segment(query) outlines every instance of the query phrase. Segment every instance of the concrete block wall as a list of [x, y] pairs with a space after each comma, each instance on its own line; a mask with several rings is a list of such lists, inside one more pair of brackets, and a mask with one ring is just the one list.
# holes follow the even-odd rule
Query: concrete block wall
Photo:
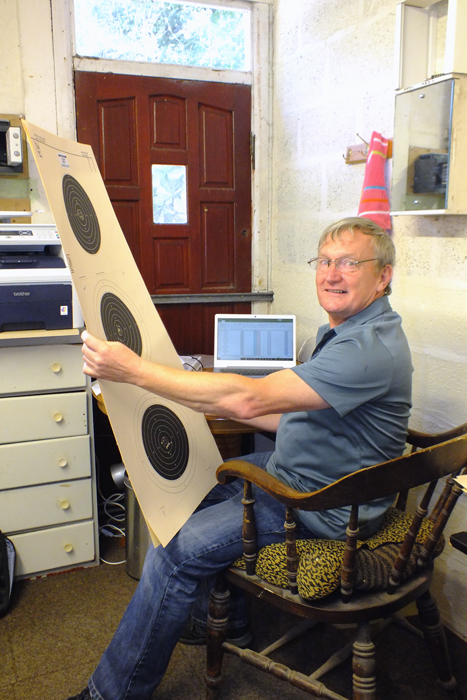
[[[324, 227], [340, 218], [357, 214], [364, 174], [364, 164], [346, 165], [343, 158], [347, 146], [358, 143], [357, 133], [368, 141], [374, 130], [391, 139], [393, 132], [395, 76], [394, 63], [396, 0], [276, 0], [274, 5], [273, 130], [272, 288], [274, 292], [273, 312], [295, 312], [298, 317], [298, 344], [316, 333], [317, 327], [327, 319], [316, 301], [313, 274], [305, 262], [316, 254], [317, 240]], [[413, 355], [414, 388], [411, 426], [433, 433], [467, 422], [467, 216], [417, 217], [393, 217], [393, 237], [398, 251], [391, 303], [402, 317]], [[467, 557], [448, 546], [442, 556], [436, 586], [446, 624], [467, 639], [467, 607], [464, 603]], [[467, 529], [467, 496], [462, 496], [451, 532]], [[443, 24], [445, 13], [441, 12], [439, 26]]]

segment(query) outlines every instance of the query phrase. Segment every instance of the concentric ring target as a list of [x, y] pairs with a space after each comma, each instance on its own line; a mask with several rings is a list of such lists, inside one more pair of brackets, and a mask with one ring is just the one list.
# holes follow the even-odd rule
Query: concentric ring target
[[108, 341], [119, 341], [141, 356], [142, 352], [142, 339], [137, 324], [133, 315], [123, 301], [113, 293], [107, 292], [101, 297], [100, 307], [101, 319], [106, 337]]
[[189, 443], [185, 429], [181, 421], [175, 413], [165, 406], [158, 404], [153, 404], [145, 411], [141, 425], [143, 444], [149, 461], [156, 472], [165, 479], [172, 481], [179, 479], [184, 473], [188, 465], [189, 453]]
[[74, 234], [78, 241], [85, 251], [91, 254], [96, 254], [100, 248], [101, 240], [100, 228], [97, 216], [90, 200], [84, 189], [75, 178], [67, 174], [63, 177], [62, 186], [65, 207], [70, 224]]

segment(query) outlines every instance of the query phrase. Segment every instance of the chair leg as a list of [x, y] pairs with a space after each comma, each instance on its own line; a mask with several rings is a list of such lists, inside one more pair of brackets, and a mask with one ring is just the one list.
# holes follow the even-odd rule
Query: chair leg
[[353, 645], [353, 700], [376, 700], [375, 656], [375, 647], [372, 641], [371, 634], [370, 623], [364, 622], [359, 624], [355, 641]]
[[444, 628], [441, 621], [437, 605], [429, 590], [428, 590], [416, 601], [419, 617], [427, 644], [441, 684], [445, 690], [452, 690], [456, 687], [457, 683], [452, 673], [451, 665]]
[[206, 700], [217, 700], [222, 676], [222, 670], [223, 652], [222, 645], [226, 638], [230, 593], [223, 575], [218, 575], [214, 589], [211, 591], [207, 624], [207, 663], [205, 679], [206, 685]]

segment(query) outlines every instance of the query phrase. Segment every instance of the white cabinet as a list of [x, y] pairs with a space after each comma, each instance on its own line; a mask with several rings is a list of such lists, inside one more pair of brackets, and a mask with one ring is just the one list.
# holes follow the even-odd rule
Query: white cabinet
[[74, 567], [98, 563], [98, 532], [92, 423], [92, 404], [89, 383], [82, 371], [82, 357], [79, 336], [43, 333], [40, 337], [23, 334], [0, 334], [0, 529], [14, 542], [17, 554], [16, 577], [26, 577]]
[[467, 0], [405, 0], [397, 4], [396, 27], [396, 57], [397, 89], [395, 104], [391, 205], [392, 215], [467, 215], [467, 193], [464, 174], [467, 149], [467, 43], [465, 39], [467, 28]]

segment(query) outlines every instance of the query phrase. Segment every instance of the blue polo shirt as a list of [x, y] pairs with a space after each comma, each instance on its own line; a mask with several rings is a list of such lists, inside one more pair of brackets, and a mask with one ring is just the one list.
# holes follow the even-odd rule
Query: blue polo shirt
[[[388, 298], [384, 295], [366, 308], [336, 327], [332, 333], [328, 324], [320, 328], [317, 335], [317, 353], [307, 362], [294, 368], [294, 372], [324, 399], [332, 407], [328, 409], [287, 413], [281, 417], [276, 438], [276, 448], [266, 469], [282, 481], [302, 492], [313, 492], [357, 470], [400, 456], [404, 450], [411, 404], [411, 380], [413, 371], [409, 347], [401, 325], [401, 317], [391, 309]], [[296, 511], [302, 521], [317, 537], [344, 539], [350, 507], [323, 512]], [[391, 497], [360, 506], [359, 515], [360, 537], [368, 537], [378, 528], [384, 513], [393, 501]]]

